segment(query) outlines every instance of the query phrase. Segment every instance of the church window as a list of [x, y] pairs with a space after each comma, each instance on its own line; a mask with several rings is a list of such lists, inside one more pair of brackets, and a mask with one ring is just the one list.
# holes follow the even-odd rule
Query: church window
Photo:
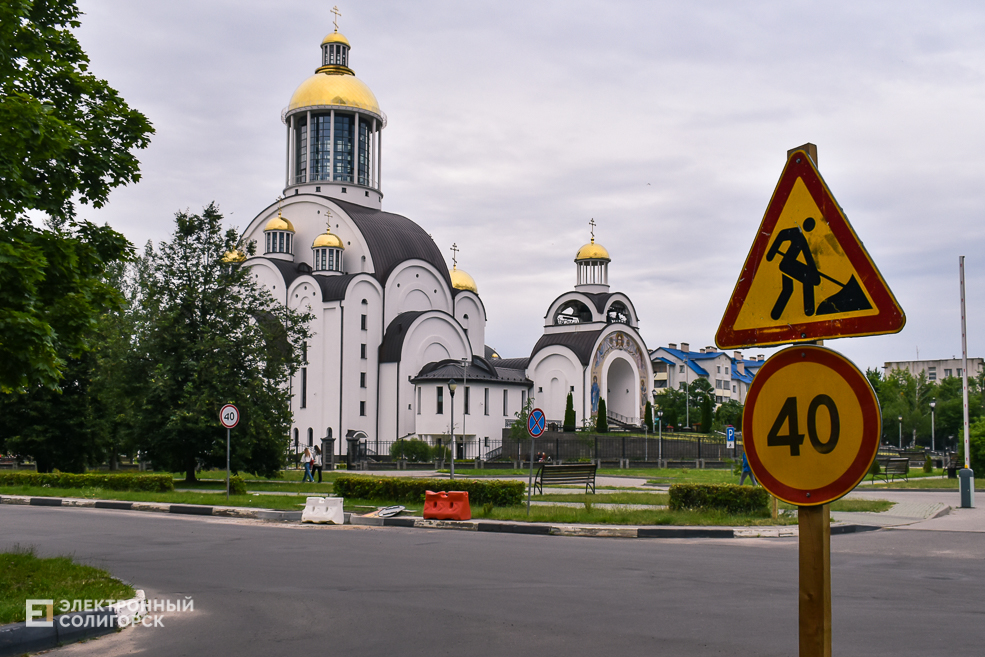
[[270, 250], [271, 237], [269, 233], [265, 235], [266, 243], [266, 248], [265, 253], [269, 253], [271, 249]]
[[464, 414], [470, 414], [470, 387], [466, 386], [464, 392]]
[[628, 308], [620, 301], [615, 301], [610, 307], [607, 313], [607, 321], [610, 323], [619, 323], [628, 324], [630, 319]]
[[360, 326], [361, 330], [367, 330], [367, 316], [366, 314], [362, 314], [360, 318]]
[[295, 168], [296, 172], [295, 185], [307, 182], [307, 144], [308, 140], [307, 133], [307, 120], [303, 119], [295, 130], [296, 140], [295, 148], [296, 158]]
[[307, 443], [309, 447], [313, 446], [313, 430], [312, 428], [308, 428], [307, 433]]
[[321, 180], [329, 180], [331, 176], [331, 114], [320, 114], [312, 117], [311, 136], [311, 171], [310, 180], [314, 181]]
[[527, 402], [527, 391], [522, 389], [521, 394], [521, 408], [525, 407]]
[[299, 444], [299, 431], [296, 427], [294, 430], [294, 443], [295, 449], [297, 449]]
[[367, 357], [367, 345], [364, 343], [360, 345], [360, 358], [362, 359], [366, 359]]
[[277, 251], [280, 252], [285, 252], [285, 243], [284, 239], [285, 235], [283, 232], [278, 233], [279, 237], [279, 243]]
[[489, 392], [489, 388], [484, 388], [484, 402], [483, 407], [484, 411], [484, 415], [489, 416], [489, 399], [490, 395]]
[[354, 182], [353, 177], [353, 137], [354, 121], [352, 115], [337, 113], [335, 115], [335, 124], [334, 175], [335, 180], [343, 182]]
[[592, 321], [592, 314], [588, 307], [580, 301], [576, 300], [572, 300], [567, 302], [560, 307], [555, 315], [554, 320], [554, 325], [567, 325], [584, 323], [588, 323]]
[[364, 401], [360, 401], [359, 412], [360, 416], [366, 416], [366, 402]]
[[358, 174], [358, 183], [362, 185], [369, 185], [371, 155], [370, 150], [371, 139], [370, 134], [370, 124], [362, 120], [359, 124]]
[[360, 376], [360, 387], [362, 388], [366, 388], [366, 373], [361, 371]]
[[508, 390], [503, 390], [503, 415], [508, 417]]
[[418, 387], [417, 390], [417, 414], [420, 415], [421, 413], [421, 402], [422, 392], [420, 387]]
[[443, 387], [439, 385], [436, 389], [437, 392], [436, 397], [436, 414], [443, 414]]
[[307, 368], [302, 366], [301, 371], [301, 379], [300, 383], [301, 387], [300, 402], [300, 408], [306, 408], [307, 377]]

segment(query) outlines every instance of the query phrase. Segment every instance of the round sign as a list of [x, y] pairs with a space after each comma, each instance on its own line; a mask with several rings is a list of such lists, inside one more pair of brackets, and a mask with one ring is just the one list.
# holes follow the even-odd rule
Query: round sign
[[230, 429], [236, 427], [240, 419], [240, 415], [237, 407], [231, 404], [225, 404], [220, 411], [220, 420], [223, 427]]
[[829, 503], [848, 493], [865, 477], [878, 449], [881, 433], [881, 415], [878, 400], [866, 377], [845, 357], [829, 349], [812, 345], [789, 347], [770, 357], [756, 374], [747, 396], [743, 421], [744, 444], [749, 464], [757, 480], [774, 496], [789, 503], [801, 506], [814, 506]]
[[527, 429], [530, 436], [534, 438], [540, 437], [544, 432], [546, 428], [546, 417], [543, 411], [539, 408], [535, 408], [529, 413], [527, 421]]

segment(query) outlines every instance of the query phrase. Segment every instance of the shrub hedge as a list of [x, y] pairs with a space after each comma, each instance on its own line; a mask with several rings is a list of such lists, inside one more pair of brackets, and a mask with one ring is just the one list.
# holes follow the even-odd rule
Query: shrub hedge
[[247, 495], [247, 488], [245, 480], [239, 476], [231, 476], [229, 486], [229, 491], [231, 495]]
[[47, 486], [55, 488], [82, 488], [89, 487], [120, 491], [168, 492], [174, 490], [172, 474], [76, 474], [66, 473], [0, 472], [0, 486]]
[[340, 496], [375, 500], [423, 502], [426, 491], [468, 491], [470, 505], [479, 505], [490, 503], [496, 506], [514, 506], [522, 503], [526, 486], [522, 481], [478, 480], [453, 480], [418, 478], [382, 477], [343, 475], [336, 478], [333, 485], [333, 492]]
[[753, 486], [686, 484], [675, 484], [670, 487], [669, 496], [669, 510], [694, 510], [713, 509], [735, 514], [740, 513], [751, 513], [768, 510], [769, 495], [763, 487]]

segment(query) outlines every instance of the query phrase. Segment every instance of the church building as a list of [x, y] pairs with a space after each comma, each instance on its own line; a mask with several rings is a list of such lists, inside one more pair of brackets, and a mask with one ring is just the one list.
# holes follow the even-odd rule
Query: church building
[[[502, 431], [531, 396], [552, 422], [563, 422], [567, 394], [572, 393], [579, 426], [596, 414], [600, 397], [605, 399], [611, 421], [639, 425], [652, 388], [653, 372], [632, 302], [626, 295], [608, 291], [609, 252], [592, 238], [575, 256], [577, 279], [573, 290], [560, 295], [547, 310], [543, 335], [525, 358], [503, 358], [485, 344], [486, 312], [475, 281], [453, 261], [450, 269], [427, 231], [406, 216], [382, 211], [382, 136], [388, 120], [371, 89], [353, 74], [349, 41], [336, 29], [321, 42], [320, 65], [296, 90], [282, 116], [286, 141], [284, 197], [261, 211], [244, 230], [243, 240], [257, 242], [257, 255], [245, 260], [232, 253], [277, 300], [293, 308], [308, 310], [315, 316], [304, 366], [292, 382], [293, 446], [310, 445], [323, 437], [364, 439], [370, 452], [384, 453], [393, 440], [416, 438], [448, 445], [452, 410], [457, 457], [483, 457], [500, 444]], [[346, 441], [337, 439], [336, 449], [344, 454]]]

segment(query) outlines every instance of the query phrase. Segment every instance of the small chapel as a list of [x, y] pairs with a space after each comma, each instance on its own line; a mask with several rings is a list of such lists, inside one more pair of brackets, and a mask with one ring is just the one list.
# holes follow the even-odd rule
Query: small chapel
[[296, 89], [282, 115], [287, 143], [283, 196], [258, 213], [243, 232], [243, 241], [257, 243], [256, 255], [245, 260], [240, 252], [229, 253], [283, 304], [313, 313], [312, 337], [305, 349], [306, 363], [291, 383], [293, 422], [291, 442], [295, 449], [334, 437], [338, 454], [345, 454], [348, 438], [360, 439], [369, 452], [385, 453], [392, 441], [414, 438], [455, 447], [457, 458], [484, 458], [500, 446], [503, 430], [531, 397], [551, 422], [562, 423], [568, 395], [572, 394], [578, 426], [593, 419], [604, 397], [610, 422], [638, 426], [652, 391], [653, 372], [633, 304], [626, 294], [609, 291], [609, 252], [595, 240], [593, 219], [590, 240], [575, 252], [575, 286], [552, 301], [544, 318], [543, 335], [524, 358], [503, 358], [485, 343], [486, 311], [475, 280], [458, 266], [456, 245], [450, 268], [429, 233], [412, 219], [382, 210], [382, 134], [389, 121], [369, 87], [354, 74], [350, 42], [340, 32], [336, 28], [321, 41], [319, 66]]

